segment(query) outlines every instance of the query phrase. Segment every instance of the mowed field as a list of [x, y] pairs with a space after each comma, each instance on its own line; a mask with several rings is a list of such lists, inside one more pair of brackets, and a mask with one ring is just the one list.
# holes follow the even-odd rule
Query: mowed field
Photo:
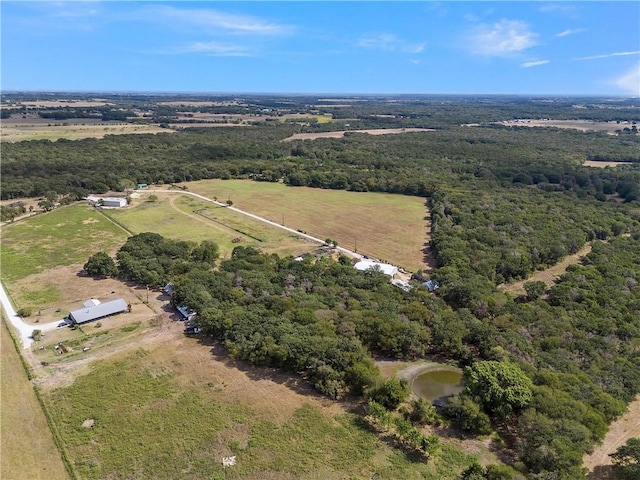
[[212, 240], [219, 245], [221, 258], [229, 257], [235, 246], [251, 246], [268, 253], [277, 253], [282, 256], [291, 255], [297, 256], [312, 250], [319, 245], [287, 232], [254, 220], [225, 208], [189, 195], [182, 195], [176, 192], [168, 193], [159, 192], [154, 194], [158, 199], [154, 202], [149, 201], [149, 194], [145, 194], [126, 209], [105, 211], [105, 215], [112, 218], [135, 234], [149, 231], [158, 233], [168, 238], [195, 241]]
[[428, 241], [428, 211], [423, 198], [381, 193], [366, 193], [316, 189], [304, 187], [289, 187], [279, 183], [245, 181], [241, 180], [207, 180], [182, 184], [190, 191], [212, 198], [217, 197], [219, 201], [233, 200], [233, 206], [267, 219], [304, 232], [322, 239], [329, 238], [336, 241], [340, 245], [371, 257], [395, 264], [408, 270], [425, 269], [423, 249]]
[[128, 236], [127, 232], [111, 222], [98, 211], [82, 203], [76, 203], [5, 226], [1, 231], [0, 262], [2, 266], [2, 277], [8, 286], [11, 293], [11, 283], [34, 273], [39, 273], [59, 265], [69, 265], [86, 261], [90, 255], [102, 250], [113, 254]]
[[2, 427], [0, 431], [0, 477], [4, 480], [68, 480], [69, 478], [40, 405], [3, 320], [0, 326], [0, 366], [1, 372], [0, 419]]

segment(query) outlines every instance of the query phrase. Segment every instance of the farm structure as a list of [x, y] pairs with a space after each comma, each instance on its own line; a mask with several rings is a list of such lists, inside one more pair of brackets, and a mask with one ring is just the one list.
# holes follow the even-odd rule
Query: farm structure
[[82, 324], [110, 316], [129, 311], [130, 308], [127, 302], [123, 298], [95, 304], [96, 300], [92, 299], [84, 303], [84, 307], [70, 312], [68, 317], [74, 324]]
[[94, 205], [100, 205], [107, 208], [122, 208], [128, 205], [127, 199], [122, 197], [100, 197], [93, 195], [85, 197], [87, 201]]
[[398, 273], [398, 269], [396, 266], [388, 264], [372, 261], [374, 260], [364, 260], [357, 262], [353, 267], [360, 271], [378, 270], [382, 273], [389, 276], [393, 279]]
[[[193, 321], [196, 317], [196, 313], [190, 310], [184, 306], [174, 306], [181, 315], [181, 321]], [[174, 292], [174, 285], [171, 283], [167, 283], [163, 289], [163, 292], [167, 295], [171, 297]]]

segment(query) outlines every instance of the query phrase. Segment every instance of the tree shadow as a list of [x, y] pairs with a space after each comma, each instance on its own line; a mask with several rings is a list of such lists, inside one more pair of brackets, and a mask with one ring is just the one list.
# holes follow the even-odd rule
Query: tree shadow
[[242, 371], [252, 380], [256, 381], [264, 381], [265, 379], [286, 387], [296, 393], [316, 400], [323, 405], [338, 404], [348, 413], [354, 413], [358, 410], [359, 406], [353, 397], [347, 397], [343, 399], [333, 399], [328, 396], [320, 394], [313, 388], [312, 384], [302, 376], [292, 373], [283, 371], [274, 367], [256, 366], [246, 361], [234, 358], [227, 350], [222, 341], [208, 335], [200, 334], [196, 337], [200, 345], [208, 347], [216, 360], [222, 362], [225, 366]]
[[616, 476], [615, 471], [612, 465], [603, 465], [597, 466], [592, 470], [594, 471], [589, 472], [587, 476], [587, 480], [616, 480]]

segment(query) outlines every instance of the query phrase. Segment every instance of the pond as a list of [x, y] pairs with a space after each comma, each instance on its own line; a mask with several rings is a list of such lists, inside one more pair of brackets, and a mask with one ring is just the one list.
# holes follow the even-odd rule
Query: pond
[[431, 369], [417, 375], [411, 382], [411, 388], [416, 395], [430, 402], [440, 401], [447, 397], [461, 393], [463, 389], [462, 374], [460, 370], [453, 367], [446, 368]]

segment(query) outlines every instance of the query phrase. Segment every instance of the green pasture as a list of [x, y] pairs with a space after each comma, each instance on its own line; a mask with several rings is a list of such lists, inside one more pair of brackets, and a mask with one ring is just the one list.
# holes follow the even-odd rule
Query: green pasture
[[[157, 193], [158, 200], [154, 202], [142, 200], [127, 209], [106, 211], [105, 214], [117, 221], [135, 234], [148, 231], [159, 233], [168, 238], [195, 241], [199, 242], [206, 239], [215, 241], [220, 246], [220, 256], [223, 258], [229, 255], [235, 246], [252, 246], [266, 252], [273, 252], [283, 255], [298, 255], [314, 248], [315, 244], [300, 239], [296, 236], [222, 207], [191, 196], [178, 193]], [[241, 238], [241, 242], [234, 243], [234, 239]]]
[[[127, 238], [127, 233], [104, 217], [97, 211], [83, 203], [76, 203], [11, 224], [3, 228], [0, 249], [0, 261], [2, 269], [2, 277], [8, 284], [32, 274], [39, 273], [57, 266], [84, 263], [91, 254], [103, 250], [109, 252], [121, 245]], [[41, 294], [51, 298], [52, 292], [48, 291]]]
[[422, 198], [395, 194], [316, 189], [305, 187], [290, 187], [280, 183], [258, 182], [243, 180], [205, 180], [183, 184], [189, 191], [222, 201], [232, 200], [234, 206], [273, 221], [305, 232], [322, 239], [330, 238], [342, 246], [411, 270], [424, 268], [422, 249], [428, 241], [427, 224], [428, 211]]
[[[379, 479], [454, 479], [474, 458], [445, 443], [437, 456], [428, 461], [423, 457], [406, 451], [370, 430], [357, 414], [329, 415], [308, 404], [298, 408], [287, 420], [275, 421], [266, 418], [248, 406], [226, 397], [224, 384], [218, 384], [213, 377], [209, 383], [189, 379], [195, 366], [182, 362], [180, 356], [160, 358], [156, 353], [140, 349], [122, 359], [94, 364], [90, 373], [77, 379], [72, 385], [46, 393], [45, 398], [78, 477], [82, 479], [133, 478], [175, 479], [180, 478], [234, 479], [247, 478], [320, 479], [369, 478], [377, 471]], [[226, 470], [222, 468], [221, 457], [234, 454], [238, 464]], [[94, 420], [93, 427], [82, 427], [85, 420]]]

